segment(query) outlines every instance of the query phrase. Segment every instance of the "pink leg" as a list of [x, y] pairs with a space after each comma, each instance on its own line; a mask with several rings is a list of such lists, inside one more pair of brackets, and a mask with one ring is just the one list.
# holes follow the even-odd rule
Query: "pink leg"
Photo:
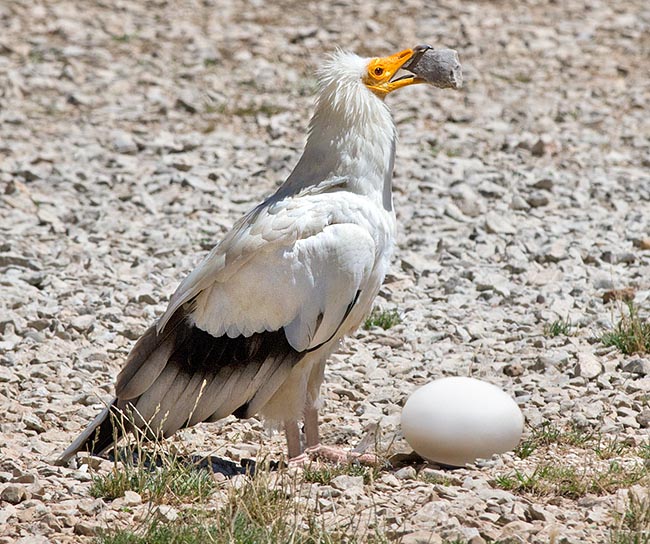
[[316, 446], [320, 443], [319, 432], [318, 409], [312, 406], [311, 406], [305, 409], [304, 422], [304, 428], [306, 443], [306, 447], [309, 448]]
[[285, 427], [285, 434], [287, 442], [288, 459], [292, 459], [300, 456], [303, 451], [300, 439], [300, 433], [297, 421], [293, 420], [294, 421], [285, 421], [284, 425]]

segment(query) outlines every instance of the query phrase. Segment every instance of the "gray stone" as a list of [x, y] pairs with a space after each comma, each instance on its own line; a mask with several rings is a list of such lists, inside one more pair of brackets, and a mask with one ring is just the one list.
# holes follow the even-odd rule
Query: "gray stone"
[[22, 502], [27, 499], [27, 492], [24, 486], [12, 484], [8, 484], [0, 492], [0, 500], [5, 501], [11, 504], [18, 504]]
[[71, 327], [80, 332], [85, 332], [91, 330], [95, 321], [95, 316], [88, 314], [75, 317], [70, 322]]
[[330, 484], [334, 489], [341, 491], [345, 491], [354, 488], [363, 488], [363, 476], [352, 476], [343, 474], [333, 478]]
[[411, 480], [417, 478], [417, 473], [415, 468], [410, 466], [406, 466], [396, 471], [394, 474], [395, 477], [400, 480]]
[[502, 215], [495, 212], [488, 212], [485, 217], [485, 227], [487, 232], [497, 234], [515, 234], [517, 229]]
[[82, 536], [95, 536], [98, 531], [98, 526], [88, 521], [82, 520], [84, 521], [80, 521], [74, 525], [74, 534]]
[[637, 421], [641, 428], [650, 428], [650, 408], [644, 408], [636, 417], [636, 421]]
[[536, 208], [546, 206], [548, 205], [550, 201], [548, 195], [541, 191], [535, 191], [526, 197], [526, 201], [531, 207]]
[[641, 376], [645, 376], [650, 375], [650, 359], [645, 359], [637, 358], [625, 362], [621, 364], [621, 371], [627, 372]]
[[133, 138], [130, 134], [122, 131], [115, 131], [112, 136], [112, 145], [113, 149], [119, 153], [128, 154], [133, 154], [138, 151], [138, 147]]
[[595, 378], [603, 372], [603, 367], [601, 363], [593, 354], [585, 352], [579, 352], [577, 355], [578, 359], [573, 372], [574, 376], [579, 376], [590, 380]]

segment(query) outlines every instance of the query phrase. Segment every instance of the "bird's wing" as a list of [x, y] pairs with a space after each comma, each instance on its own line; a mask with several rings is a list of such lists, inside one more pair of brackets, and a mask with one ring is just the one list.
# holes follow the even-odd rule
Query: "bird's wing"
[[328, 205], [328, 199], [316, 198], [285, 202], [255, 209], [236, 224], [227, 236], [181, 284], [172, 298], [167, 311], [158, 324], [158, 330], [162, 330], [178, 309], [188, 302], [192, 302], [189, 316], [199, 328], [217, 337], [225, 334], [232, 338], [240, 335], [249, 336], [254, 333], [284, 329], [291, 346], [300, 351], [311, 349], [332, 337], [369, 278], [378, 258], [374, 240], [366, 228], [348, 220], [347, 214], [341, 211], [338, 199]]
[[284, 328], [289, 344], [299, 352], [312, 349], [333, 337], [368, 281], [376, 263], [376, 249], [374, 240], [366, 228], [351, 222], [335, 222], [341, 219], [340, 214], [328, 213], [327, 208], [301, 210], [296, 206], [260, 217], [248, 230], [247, 236], [236, 237], [224, 253], [225, 266], [195, 297], [190, 316], [198, 327], [217, 337], [225, 334], [231, 338]]
[[342, 335], [341, 326], [371, 279], [376, 257], [375, 243], [367, 228], [351, 222], [336, 222], [346, 216], [320, 199], [318, 205], [294, 205], [256, 210], [240, 223], [192, 274], [181, 285], [172, 300], [160, 332], [153, 328], [136, 344], [116, 382], [117, 407], [121, 409], [132, 405], [141, 416], [139, 426], [148, 423], [168, 436], [184, 425], [220, 418], [233, 413], [247, 417], [257, 412], [276, 392], [300, 360], [323, 344]]
[[252, 210], [236, 222], [220, 243], [216, 245], [199, 266], [183, 280], [173, 295], [166, 311], [156, 325], [157, 331], [161, 332], [176, 313], [182, 306], [194, 300], [196, 296], [216, 282], [222, 282], [235, 274], [244, 263], [257, 252], [278, 245], [287, 245], [296, 241], [299, 237], [317, 233], [327, 225], [327, 218], [320, 214], [313, 214], [313, 207], [303, 207], [290, 201], [292, 205], [275, 204], [265, 202]]

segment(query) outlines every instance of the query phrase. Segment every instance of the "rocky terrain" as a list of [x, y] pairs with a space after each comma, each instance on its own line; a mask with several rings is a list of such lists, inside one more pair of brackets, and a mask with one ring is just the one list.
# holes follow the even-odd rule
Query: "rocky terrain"
[[[393, 453], [409, 450], [398, 434], [400, 409], [413, 389], [446, 375], [473, 376], [499, 385], [516, 399], [527, 419], [526, 448], [453, 472], [416, 464], [379, 472], [372, 483], [345, 474], [329, 484], [311, 483], [322, 511], [354, 514], [372, 507], [377, 523], [392, 541], [443, 543], [528, 542], [602, 543], [611, 541], [632, 495], [647, 496], [650, 453], [650, 360], [647, 354], [626, 355], [600, 341], [629, 309], [620, 299], [632, 299], [642, 318], [650, 309], [650, 5], [644, 0], [493, 1], [441, 2], [264, 2], [256, 0], [43, 1], [11, 0], [0, 6], [0, 543], [91, 542], [99, 528], [135, 526], [146, 505], [135, 495], [111, 502], [88, 494], [93, 472], [86, 464], [59, 467], [51, 463], [111, 396], [114, 378], [134, 341], [163, 311], [177, 284], [239, 216], [273, 191], [294, 166], [304, 142], [315, 90], [314, 70], [336, 46], [374, 57], [426, 42], [459, 50], [466, 82], [460, 93], [416, 86], [387, 97], [400, 134], [395, 167], [395, 201], [400, 227], [398, 252], [376, 305], [399, 313], [402, 322], [390, 329], [361, 329], [333, 358], [327, 369], [322, 431], [324, 442], [355, 447], [369, 427], [380, 424], [382, 445]], [[194, 454], [211, 454], [235, 461], [265, 453], [280, 459], [284, 437], [266, 432], [260, 422], [228, 420], [183, 431], [171, 441]], [[539, 467], [567, 467], [587, 487], [566, 489]], [[535, 475], [541, 486], [522, 486], [516, 475]]]

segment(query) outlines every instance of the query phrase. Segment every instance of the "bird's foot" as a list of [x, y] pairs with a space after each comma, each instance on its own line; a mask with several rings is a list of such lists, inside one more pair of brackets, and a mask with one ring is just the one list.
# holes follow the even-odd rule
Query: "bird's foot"
[[320, 444], [306, 449], [304, 453], [290, 460], [290, 464], [297, 466], [303, 466], [315, 460], [323, 460], [338, 464], [344, 464], [353, 462], [369, 466], [375, 466], [383, 464], [383, 460], [375, 454], [354, 452], [337, 447], [322, 445]]

